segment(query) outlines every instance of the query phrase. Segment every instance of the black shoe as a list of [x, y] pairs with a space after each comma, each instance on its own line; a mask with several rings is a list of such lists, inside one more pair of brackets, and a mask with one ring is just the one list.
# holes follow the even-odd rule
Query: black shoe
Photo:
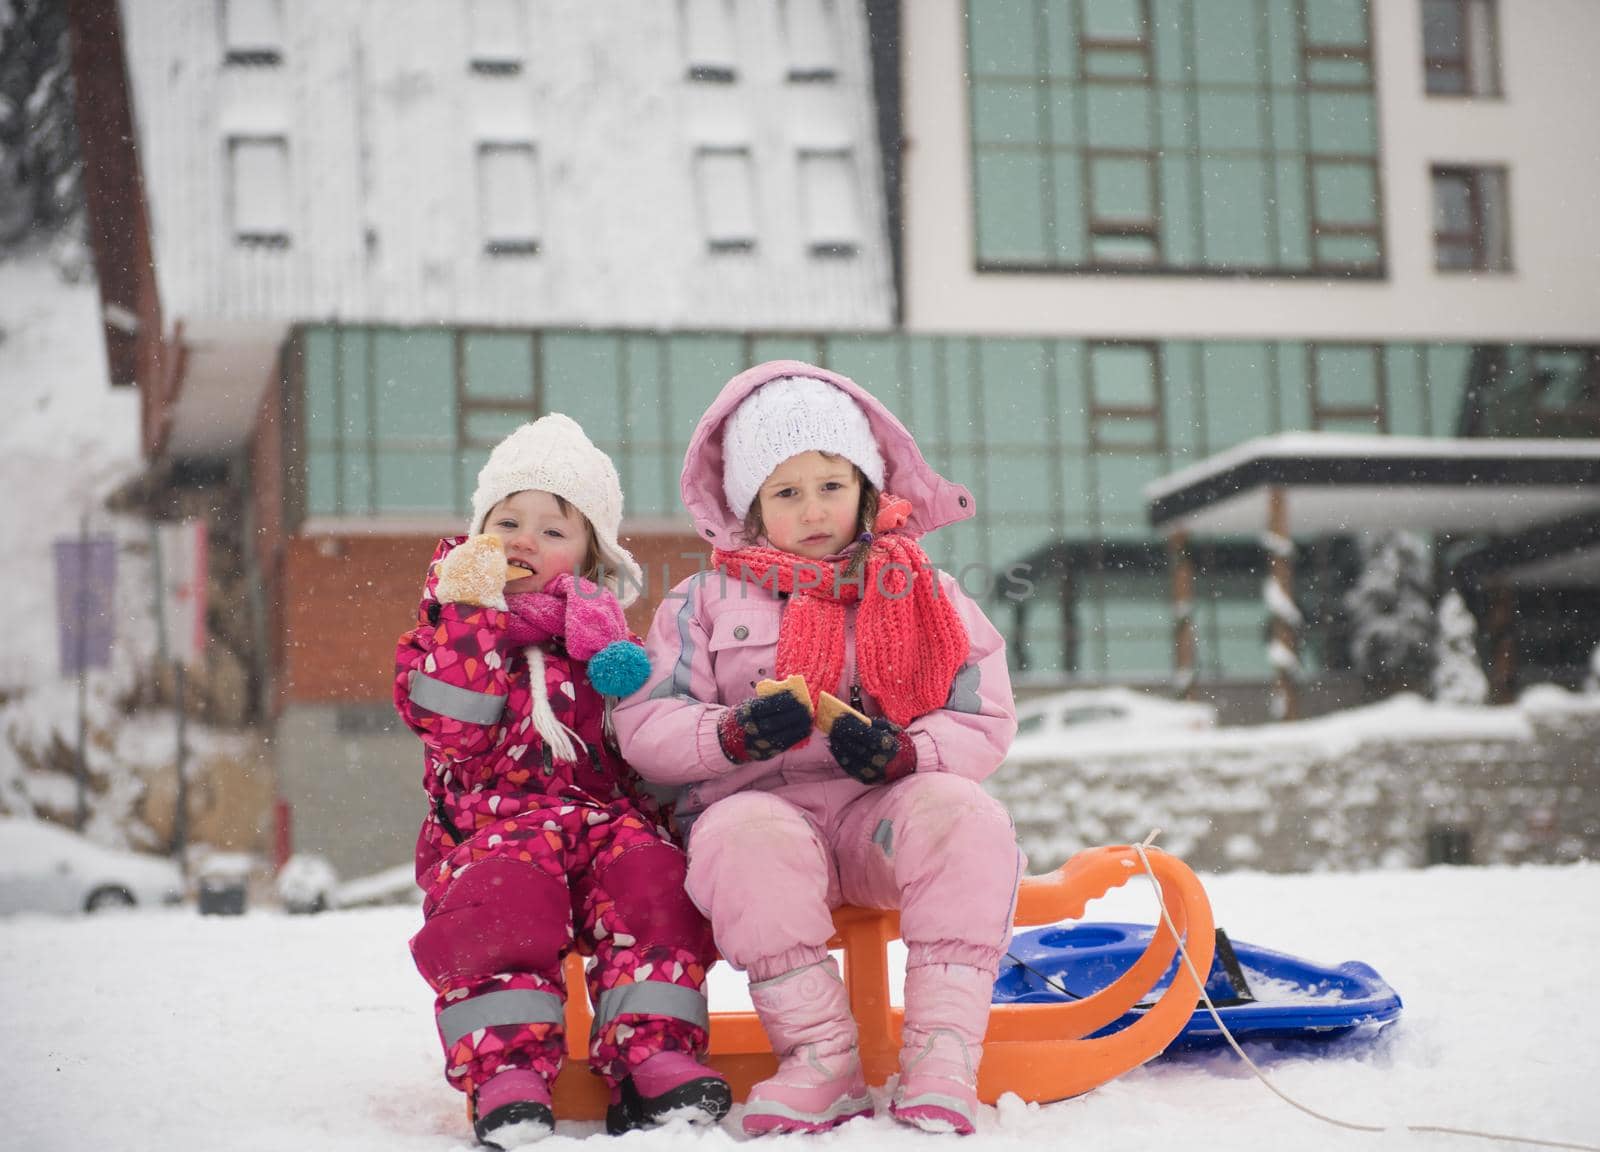
[[619, 1100], [608, 1107], [606, 1117], [608, 1135], [618, 1135], [634, 1129], [656, 1125], [676, 1113], [687, 1113], [691, 1123], [717, 1123], [728, 1113], [732, 1102], [731, 1089], [725, 1080], [713, 1075], [686, 1082], [657, 1096], [648, 1098], [641, 1096], [632, 1077], [625, 1078], [619, 1086]]
[[480, 1143], [499, 1152], [544, 1138], [552, 1133], [554, 1128], [553, 1112], [548, 1105], [532, 1101], [513, 1101], [482, 1117], [475, 1117], [473, 1123], [475, 1135]]

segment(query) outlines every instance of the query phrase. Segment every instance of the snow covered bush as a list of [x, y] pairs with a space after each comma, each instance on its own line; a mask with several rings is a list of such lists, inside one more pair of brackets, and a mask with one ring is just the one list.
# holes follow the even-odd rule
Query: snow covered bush
[[1488, 699], [1489, 687], [1478, 657], [1475, 640], [1476, 622], [1459, 593], [1453, 589], [1441, 600], [1438, 611], [1438, 627], [1435, 645], [1436, 658], [1433, 671], [1433, 697], [1441, 703], [1464, 705], [1482, 704]]
[[1427, 544], [1414, 533], [1398, 532], [1375, 535], [1362, 541], [1363, 571], [1344, 601], [1351, 616], [1351, 658], [1373, 695], [1382, 695], [1427, 684], [1435, 626], [1431, 592], [1431, 564]]

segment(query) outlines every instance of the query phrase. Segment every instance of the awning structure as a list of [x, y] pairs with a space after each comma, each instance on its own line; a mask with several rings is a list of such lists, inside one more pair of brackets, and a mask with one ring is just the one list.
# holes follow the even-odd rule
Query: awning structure
[[[1293, 539], [1401, 530], [1484, 540], [1456, 564], [1462, 575], [1507, 597], [1515, 586], [1593, 586], [1600, 582], [1600, 440], [1446, 439], [1294, 432], [1252, 440], [1153, 483], [1144, 489], [1151, 523], [1169, 539], [1176, 619], [1175, 664], [1180, 685], [1193, 685], [1195, 645], [1191, 608], [1194, 568], [1189, 552], [1192, 537], [1259, 537], [1272, 559], [1266, 599], [1272, 615], [1272, 661], [1277, 670], [1275, 712], [1285, 717], [1294, 715], [1297, 616], [1292, 595]], [[1509, 667], [1499, 669], [1501, 683], [1509, 682]], [[1495, 644], [1496, 653], [1509, 652], [1509, 645]]]

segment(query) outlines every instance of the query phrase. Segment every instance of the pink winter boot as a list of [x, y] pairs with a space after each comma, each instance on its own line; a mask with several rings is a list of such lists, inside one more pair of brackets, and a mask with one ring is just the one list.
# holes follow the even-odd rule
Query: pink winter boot
[[900, 1121], [928, 1131], [972, 1134], [975, 1130], [977, 1104], [976, 1085], [995, 977], [983, 970], [963, 965], [931, 964], [908, 969], [905, 988], [905, 1016], [900, 1057], [901, 1077], [889, 1107], [892, 1115]]
[[751, 998], [780, 1062], [777, 1074], [751, 1088], [742, 1121], [744, 1132], [752, 1136], [775, 1132], [824, 1131], [853, 1118], [872, 1115], [873, 1103], [865, 1084], [858, 1051], [858, 1033], [836, 963], [832, 957], [750, 986]]
[[544, 1077], [529, 1069], [509, 1068], [497, 1073], [477, 1088], [469, 1097], [469, 1115], [478, 1141], [490, 1149], [506, 1149], [529, 1143], [549, 1135], [554, 1129], [551, 1091]]

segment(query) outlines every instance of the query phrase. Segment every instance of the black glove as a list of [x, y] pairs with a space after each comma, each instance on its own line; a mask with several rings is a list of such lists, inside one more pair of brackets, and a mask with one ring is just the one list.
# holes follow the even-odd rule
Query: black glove
[[724, 754], [733, 763], [767, 760], [802, 742], [810, 733], [813, 721], [811, 709], [791, 692], [781, 691], [770, 695], [753, 697], [730, 709], [719, 723], [718, 736]]
[[899, 779], [915, 771], [917, 760], [916, 750], [910, 736], [901, 728], [882, 716], [867, 722], [860, 716], [847, 712], [834, 719], [829, 737], [829, 748], [840, 768], [855, 779], [868, 784], [881, 784]]

